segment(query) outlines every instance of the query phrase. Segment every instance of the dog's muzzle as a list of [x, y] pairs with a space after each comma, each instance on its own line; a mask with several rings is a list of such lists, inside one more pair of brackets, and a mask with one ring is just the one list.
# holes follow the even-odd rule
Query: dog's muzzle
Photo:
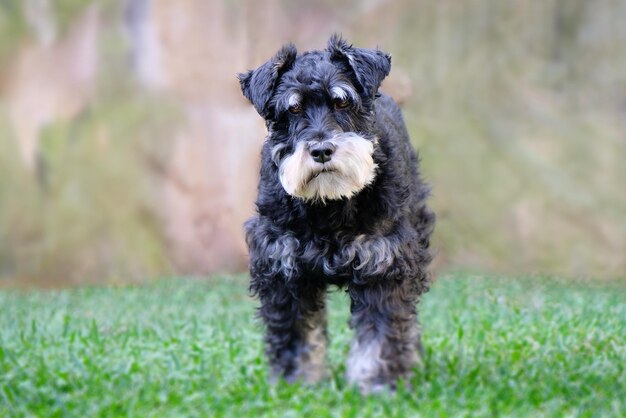
[[336, 200], [345, 197], [351, 197], [359, 192], [374, 180], [377, 166], [373, 160], [374, 142], [351, 132], [334, 135], [330, 140], [309, 142], [303, 141], [297, 144], [294, 153], [284, 158], [279, 165], [279, 174], [281, 183], [286, 192], [291, 195], [309, 201], [315, 201]]

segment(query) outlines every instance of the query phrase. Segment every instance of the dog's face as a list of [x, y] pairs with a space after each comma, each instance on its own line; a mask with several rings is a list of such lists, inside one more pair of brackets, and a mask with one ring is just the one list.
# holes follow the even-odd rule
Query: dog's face
[[374, 180], [377, 166], [373, 157], [377, 139], [372, 133], [374, 102], [380, 84], [390, 70], [390, 57], [380, 51], [357, 48], [350, 46], [338, 36], [332, 36], [326, 50], [309, 52], [299, 56], [293, 44], [283, 47], [275, 57], [257, 69], [239, 76], [243, 94], [249, 99], [266, 122], [269, 132], [267, 140], [273, 162], [278, 167], [277, 174], [285, 191], [292, 196], [308, 201], [324, 201], [351, 197], [363, 189]]

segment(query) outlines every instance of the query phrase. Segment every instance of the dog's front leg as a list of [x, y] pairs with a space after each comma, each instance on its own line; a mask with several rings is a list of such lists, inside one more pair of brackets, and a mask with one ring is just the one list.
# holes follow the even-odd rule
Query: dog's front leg
[[350, 383], [356, 384], [363, 393], [377, 392], [387, 389], [394, 390], [399, 379], [409, 377], [414, 366], [419, 362], [420, 338], [416, 307], [419, 295], [415, 287], [410, 285], [409, 280], [402, 282], [394, 280], [383, 280], [362, 284], [353, 284], [348, 288], [351, 299], [351, 325], [356, 334], [349, 356], [347, 367], [347, 376]]
[[307, 383], [314, 383], [320, 380], [326, 374], [325, 363], [327, 340], [325, 294], [325, 288], [308, 286], [296, 289], [289, 287], [278, 277], [267, 292], [260, 292], [261, 306], [258, 313], [266, 325], [265, 344], [266, 352], [274, 379], [282, 377], [290, 383], [299, 380]]

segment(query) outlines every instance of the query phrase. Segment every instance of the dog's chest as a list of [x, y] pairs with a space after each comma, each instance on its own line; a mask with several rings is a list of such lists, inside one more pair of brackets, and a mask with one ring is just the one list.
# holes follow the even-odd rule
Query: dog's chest
[[388, 237], [377, 235], [368, 235], [364, 234], [349, 236], [338, 234], [335, 236], [312, 239], [307, 241], [303, 240], [296, 254], [297, 263], [304, 271], [337, 279], [353, 277], [355, 271], [361, 274], [373, 275], [382, 273], [392, 264], [398, 255], [398, 246]]

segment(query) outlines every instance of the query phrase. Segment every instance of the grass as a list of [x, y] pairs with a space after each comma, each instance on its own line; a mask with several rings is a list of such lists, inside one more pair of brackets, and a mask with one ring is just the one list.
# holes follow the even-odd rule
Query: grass
[[162, 281], [137, 287], [101, 287], [54, 291], [0, 291], [0, 416], [158, 416], [314, 416], [523, 416], [626, 416], [626, 282], [586, 283], [534, 277], [517, 279], [456, 274], [442, 277], [424, 299], [421, 310], [426, 351], [425, 364], [411, 381], [412, 389], [402, 387], [397, 394], [363, 397], [344, 382], [344, 361], [349, 347], [350, 333], [345, 325], [348, 314], [346, 294], [333, 292], [330, 303], [332, 343], [328, 352], [332, 378], [314, 387], [268, 383], [259, 323], [251, 319], [256, 303], [247, 297], [245, 276], [213, 277], [204, 281], [183, 279]]

